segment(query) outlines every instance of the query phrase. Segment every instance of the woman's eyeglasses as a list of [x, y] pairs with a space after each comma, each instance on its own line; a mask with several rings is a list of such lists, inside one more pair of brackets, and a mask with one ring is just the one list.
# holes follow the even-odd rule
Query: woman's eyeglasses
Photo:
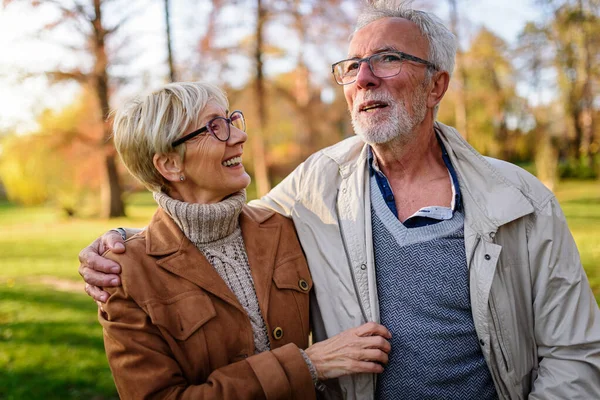
[[206, 134], [207, 131], [220, 141], [225, 142], [230, 139], [230, 126], [233, 126], [243, 131], [246, 129], [245, 119], [242, 112], [238, 110], [231, 112], [229, 118], [221, 117], [216, 117], [210, 120], [205, 126], [186, 135], [172, 142], [172, 146], [175, 147], [199, 135]]

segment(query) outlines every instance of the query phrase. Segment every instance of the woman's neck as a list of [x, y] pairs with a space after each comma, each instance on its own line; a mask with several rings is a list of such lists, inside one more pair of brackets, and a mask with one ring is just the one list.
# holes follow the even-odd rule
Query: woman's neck
[[190, 241], [197, 245], [210, 243], [228, 236], [232, 234], [239, 225], [239, 215], [246, 201], [245, 190], [236, 193], [217, 203], [208, 204], [188, 203], [175, 199], [164, 193], [160, 192], [154, 193], [154, 197], [159, 205], [176, 223]]

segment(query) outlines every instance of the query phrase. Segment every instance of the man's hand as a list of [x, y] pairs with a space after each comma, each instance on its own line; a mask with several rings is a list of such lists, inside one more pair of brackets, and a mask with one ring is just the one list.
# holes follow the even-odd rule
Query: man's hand
[[94, 299], [100, 306], [107, 301], [109, 294], [101, 289], [101, 287], [111, 287], [120, 286], [120, 279], [119, 275], [121, 271], [119, 264], [111, 260], [102, 257], [105, 251], [110, 250], [116, 253], [121, 253], [125, 252], [124, 242], [121, 236], [117, 231], [111, 230], [93, 242], [79, 253], [80, 266], [78, 271], [86, 283], [85, 288], [86, 293]]

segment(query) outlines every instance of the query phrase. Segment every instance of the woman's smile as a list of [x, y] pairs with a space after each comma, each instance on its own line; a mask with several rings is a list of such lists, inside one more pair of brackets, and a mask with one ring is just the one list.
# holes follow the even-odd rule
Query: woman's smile
[[240, 166], [242, 162], [242, 158], [241, 155], [239, 155], [228, 159], [222, 162], [222, 165], [230, 168]]

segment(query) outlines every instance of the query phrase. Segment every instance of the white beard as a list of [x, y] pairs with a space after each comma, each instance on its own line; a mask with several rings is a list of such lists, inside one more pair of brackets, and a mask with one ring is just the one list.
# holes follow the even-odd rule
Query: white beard
[[[405, 142], [411, 138], [414, 128], [424, 120], [427, 111], [425, 85], [417, 88], [414, 93], [412, 101], [413, 105], [410, 115], [404, 102], [399, 102], [387, 92], [379, 92], [365, 91], [363, 96], [358, 96], [354, 100], [354, 105], [351, 111], [352, 123], [355, 133], [359, 136], [367, 143], [372, 145], [387, 143], [395, 139]], [[378, 101], [387, 103], [388, 106], [374, 117], [367, 112], [362, 112], [358, 110], [359, 105], [367, 101]]]

